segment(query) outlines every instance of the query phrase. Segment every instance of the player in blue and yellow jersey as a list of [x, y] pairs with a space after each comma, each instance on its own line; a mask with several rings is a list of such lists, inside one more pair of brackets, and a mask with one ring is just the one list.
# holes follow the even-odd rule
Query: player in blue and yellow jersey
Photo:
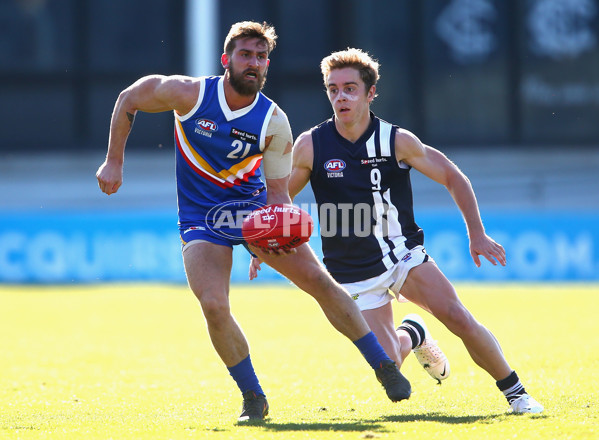
[[[310, 181], [319, 209], [324, 262], [331, 275], [346, 288], [359, 306], [366, 320], [387, 352], [400, 366], [411, 350], [431, 376], [440, 382], [449, 374], [449, 364], [444, 354], [431, 338], [421, 317], [415, 314], [406, 315], [399, 327], [395, 329], [391, 300], [406, 298], [431, 313], [463, 341], [473, 360], [493, 377], [510, 404], [510, 410], [517, 413], [542, 411], [543, 407], [525, 391], [515, 371], [510, 368], [495, 337], [471, 315], [459, 299], [453, 287], [423, 247], [424, 235], [414, 218], [410, 172], [412, 167], [447, 188], [463, 215], [470, 240], [470, 251], [476, 265], [480, 266], [480, 255], [494, 264], [506, 265], [505, 249], [485, 233], [474, 192], [468, 178], [440, 151], [424, 144], [411, 132], [377, 118], [370, 110], [370, 104], [375, 99], [379, 64], [366, 53], [358, 49], [349, 49], [329, 55], [322, 60], [321, 67], [327, 94], [334, 111], [333, 117], [299, 136], [294, 147], [293, 170], [288, 184], [292, 198]], [[253, 258], [249, 278], [255, 278], [259, 262]]]
[[[246, 339], [231, 313], [228, 295], [232, 262], [232, 246], [243, 243], [240, 229], [243, 216], [266, 203], [290, 203], [288, 184], [292, 158], [292, 134], [285, 112], [260, 92], [266, 80], [269, 58], [277, 38], [273, 27], [265, 23], [241, 22], [232, 26], [226, 38], [221, 63], [226, 72], [222, 76], [198, 77], [150, 75], [138, 80], [119, 95], [112, 115], [107, 157], [96, 173], [100, 189], [108, 195], [115, 193], [122, 184], [125, 145], [137, 111], [152, 112], [173, 111], [175, 120], [176, 166], [180, 230], [185, 268], [189, 286], [200, 302], [212, 343], [243, 395], [243, 408], [239, 421], [264, 419], [268, 413], [268, 403], [253, 368]], [[410, 384], [401, 374], [396, 364], [386, 354], [349, 295], [322, 267], [306, 243], [293, 251], [283, 254], [261, 253], [263, 260], [315, 298], [334, 327], [354, 342], [372, 367], [390, 399], [396, 401], [409, 398], [411, 391]], [[265, 185], [261, 178], [260, 164], [263, 165]]]

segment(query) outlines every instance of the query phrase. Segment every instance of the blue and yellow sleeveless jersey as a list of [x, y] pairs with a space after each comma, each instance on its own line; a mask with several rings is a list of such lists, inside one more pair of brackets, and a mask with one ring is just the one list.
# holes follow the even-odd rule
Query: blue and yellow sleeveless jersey
[[251, 206], [254, 200], [264, 200], [265, 194], [260, 169], [265, 141], [267, 127], [275, 107], [274, 103], [262, 93], [258, 93], [255, 100], [250, 106], [234, 111], [230, 110], [225, 99], [222, 75], [214, 77], [202, 77], [197, 103], [189, 113], [181, 116], [175, 113], [176, 174], [179, 217], [179, 224], [182, 231], [186, 228], [215, 221], [212, 214], [218, 206], [249, 207], [243, 202], [250, 202], [249, 210], [257, 208]]

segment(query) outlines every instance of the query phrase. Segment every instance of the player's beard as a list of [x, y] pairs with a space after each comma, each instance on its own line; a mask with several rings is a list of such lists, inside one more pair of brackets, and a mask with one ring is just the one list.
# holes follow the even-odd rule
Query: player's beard
[[233, 66], [233, 63], [229, 63], [229, 81], [234, 90], [242, 96], [249, 96], [254, 95], [258, 92], [261, 91], [265, 84], [267, 73], [266, 69], [262, 75], [258, 70], [253, 70], [256, 74], [257, 81], [252, 82], [245, 79], [245, 74], [249, 71], [253, 71], [247, 68], [244, 72], [238, 73]]

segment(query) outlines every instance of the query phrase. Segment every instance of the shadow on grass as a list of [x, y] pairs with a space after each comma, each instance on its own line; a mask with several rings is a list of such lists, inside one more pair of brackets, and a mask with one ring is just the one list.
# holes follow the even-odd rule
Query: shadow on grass
[[420, 421], [425, 421], [452, 424], [490, 423], [497, 419], [501, 419], [505, 418], [506, 414], [489, 415], [453, 416], [441, 413], [423, 413], [421, 414], [414, 414], [385, 416], [375, 419], [367, 419], [341, 422], [317, 423], [279, 423], [265, 422], [263, 425], [265, 430], [272, 431], [353, 431], [358, 432], [384, 430], [384, 423], [390, 422], [405, 423]]
[[353, 432], [374, 431], [383, 428], [379, 421], [369, 420], [362, 420], [364, 421], [319, 423], [265, 423], [264, 426], [265, 430], [270, 431], [282, 432], [289, 431], [344, 431]]
[[448, 415], [444, 413], [433, 412], [429, 413], [385, 416], [381, 417], [381, 419], [386, 422], [403, 422], [426, 421], [450, 424], [490, 423], [495, 420], [505, 418], [506, 414], [479, 415], [457, 416]]

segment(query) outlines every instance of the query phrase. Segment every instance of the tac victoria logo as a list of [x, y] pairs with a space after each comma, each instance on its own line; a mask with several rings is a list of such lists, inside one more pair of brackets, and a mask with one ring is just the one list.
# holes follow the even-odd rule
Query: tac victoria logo
[[[300, 225], [301, 212], [300, 209], [292, 205], [285, 206], [277, 205], [267, 205], [251, 213], [251, 220], [253, 229], [253, 233], [248, 234], [248, 230], [244, 231], [244, 238], [255, 238], [260, 237], [271, 230], [276, 229], [282, 237], [292, 237], [292, 229], [296, 225]], [[301, 226], [302, 236], [310, 235], [310, 225], [304, 222]]]

